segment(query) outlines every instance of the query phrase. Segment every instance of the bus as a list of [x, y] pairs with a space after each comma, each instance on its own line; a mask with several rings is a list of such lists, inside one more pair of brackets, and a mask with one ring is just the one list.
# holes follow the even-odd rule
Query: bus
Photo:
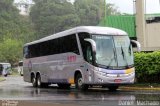
[[11, 74], [11, 70], [12, 72], [11, 68], [11, 64], [9, 63], [0, 63], [0, 75], [2, 75], [6, 77], [10, 74]]
[[122, 31], [123, 30], [108, 27], [90, 26], [80, 26], [61, 32], [57, 33], [41, 39], [28, 43], [24, 45], [24, 54], [23, 67], [24, 81], [32, 83], [34, 87], [46, 87], [51, 84], [56, 84], [62, 88], [69, 88], [71, 84], [75, 84], [76, 89], [85, 90], [90, 87], [99, 86], [106, 87], [110, 90], [115, 90], [121, 85], [129, 84], [133, 84], [135, 79], [135, 72], [133, 51], [132, 44], [136, 45], [138, 50], [140, 50], [140, 44], [136, 41], [130, 40], [126, 32]]
[[18, 72], [22, 77], [23, 75], [23, 61], [19, 61], [18, 66]]

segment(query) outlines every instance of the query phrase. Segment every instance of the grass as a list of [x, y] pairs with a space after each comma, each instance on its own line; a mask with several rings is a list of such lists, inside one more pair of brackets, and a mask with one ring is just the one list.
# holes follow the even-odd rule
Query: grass
[[13, 71], [11, 75], [16, 76], [14, 75], [19, 75], [19, 73], [14, 71]]
[[19, 75], [18, 70], [16, 69], [12, 69], [12, 71], [11, 75]]
[[2, 77], [0, 77], [0, 82], [4, 80], [6, 80]]

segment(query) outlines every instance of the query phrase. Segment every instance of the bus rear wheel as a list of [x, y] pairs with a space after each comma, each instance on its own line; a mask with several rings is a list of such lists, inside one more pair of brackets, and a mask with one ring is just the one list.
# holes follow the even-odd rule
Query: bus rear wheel
[[37, 87], [37, 83], [36, 78], [33, 74], [31, 77], [31, 80], [33, 87]]
[[76, 77], [76, 89], [83, 90], [87, 90], [88, 89], [88, 85], [84, 84], [83, 83], [82, 75], [80, 74], [79, 73]]
[[40, 88], [47, 88], [49, 84], [47, 83], [42, 83], [41, 78], [41, 77], [38, 73], [37, 78], [37, 87]]

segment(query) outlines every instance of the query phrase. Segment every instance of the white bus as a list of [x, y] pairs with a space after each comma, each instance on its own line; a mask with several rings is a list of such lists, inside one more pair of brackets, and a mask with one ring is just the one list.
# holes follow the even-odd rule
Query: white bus
[[11, 70], [12, 72], [11, 68], [11, 64], [9, 63], [0, 63], [0, 75], [2, 75], [6, 77], [7, 77], [7, 75], [11, 74]]
[[[84, 90], [95, 85], [107, 87], [111, 90], [116, 90], [119, 85], [130, 84], [134, 83], [135, 76], [135, 72], [133, 52], [130, 40], [126, 32], [118, 29], [105, 27], [87, 26], [81, 26], [58, 33], [26, 44], [24, 46], [24, 64], [23, 68], [24, 72], [24, 81], [32, 83], [34, 87], [40, 87], [47, 86], [50, 84], [58, 84], [59, 87], [68, 88], [71, 84], [75, 84], [76, 88], [79, 89]], [[137, 41], [132, 41], [138, 46], [139, 48], [139, 44]]]

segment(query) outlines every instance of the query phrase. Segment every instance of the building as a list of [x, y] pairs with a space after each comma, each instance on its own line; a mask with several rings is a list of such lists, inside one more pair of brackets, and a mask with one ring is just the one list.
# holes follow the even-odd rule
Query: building
[[16, 6], [19, 10], [21, 12], [18, 12], [22, 15], [29, 15], [31, 7], [35, 4], [34, 3], [32, 0], [14, 0], [14, 6]]

